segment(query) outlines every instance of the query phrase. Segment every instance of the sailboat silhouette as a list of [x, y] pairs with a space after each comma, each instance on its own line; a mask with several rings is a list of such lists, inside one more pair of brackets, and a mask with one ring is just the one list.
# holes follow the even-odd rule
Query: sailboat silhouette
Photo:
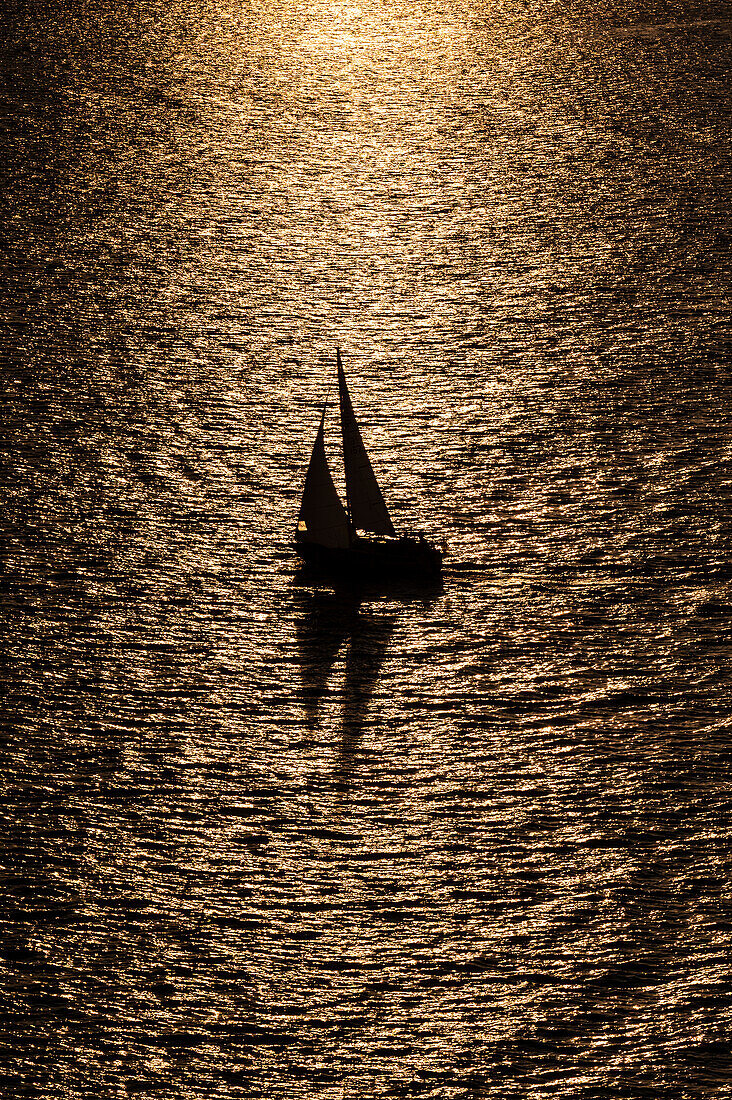
[[339, 349], [337, 349], [337, 368], [346, 501], [345, 508], [334, 483], [325, 452], [324, 433], [328, 400], [324, 405], [305, 481], [295, 536], [295, 550], [306, 562], [330, 571], [345, 572], [357, 575], [404, 576], [417, 581], [435, 581], [441, 576], [442, 551], [422, 536], [397, 535], [361, 436], [348, 389]]

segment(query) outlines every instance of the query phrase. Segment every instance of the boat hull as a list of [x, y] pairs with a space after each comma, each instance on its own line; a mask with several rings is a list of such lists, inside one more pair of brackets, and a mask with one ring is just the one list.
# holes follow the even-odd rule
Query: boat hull
[[408, 538], [372, 538], [356, 537], [349, 548], [332, 548], [300, 539], [295, 541], [295, 550], [304, 561], [322, 571], [358, 578], [393, 578], [419, 583], [433, 583], [440, 579], [442, 571], [442, 552], [423, 539]]

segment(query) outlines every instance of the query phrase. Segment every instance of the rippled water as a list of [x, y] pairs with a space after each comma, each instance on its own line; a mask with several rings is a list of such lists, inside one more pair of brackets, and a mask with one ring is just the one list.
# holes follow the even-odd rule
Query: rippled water
[[[732, 710], [732, 391], [729, 367], [729, 13], [716, 6], [490, 6], [470, 1], [178, 3], [19, 6], [5, 17], [4, 290], [4, 653], [2, 1046], [7, 1097], [533, 1097], [722, 1097], [732, 1095], [729, 733]], [[397, 526], [421, 525], [449, 547], [443, 588], [335, 591], [298, 571], [289, 540], [336, 342], [342, 346], [353, 398]]]

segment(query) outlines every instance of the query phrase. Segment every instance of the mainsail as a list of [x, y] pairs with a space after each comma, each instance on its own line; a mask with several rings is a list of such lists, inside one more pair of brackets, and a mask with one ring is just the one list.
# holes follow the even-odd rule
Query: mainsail
[[298, 521], [298, 533], [303, 540], [334, 548], [347, 548], [350, 543], [348, 518], [335, 488], [327, 461], [324, 444], [324, 428], [325, 412], [324, 408], [306, 476], [305, 483]]
[[343, 452], [348, 510], [352, 529], [362, 529], [372, 533], [395, 536], [394, 528], [362, 440], [348, 391], [339, 349], [337, 359]]

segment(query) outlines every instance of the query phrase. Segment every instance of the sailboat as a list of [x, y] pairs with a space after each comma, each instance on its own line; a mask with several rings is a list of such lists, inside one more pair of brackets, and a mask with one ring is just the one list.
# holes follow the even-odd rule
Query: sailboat
[[436, 581], [440, 576], [442, 567], [442, 552], [422, 535], [397, 534], [363, 442], [349, 393], [340, 353], [337, 348], [337, 371], [346, 499], [344, 505], [334, 484], [325, 451], [324, 432], [328, 400], [324, 405], [306, 476], [295, 536], [295, 550], [306, 562], [329, 571], [360, 576], [403, 577], [422, 582]]

